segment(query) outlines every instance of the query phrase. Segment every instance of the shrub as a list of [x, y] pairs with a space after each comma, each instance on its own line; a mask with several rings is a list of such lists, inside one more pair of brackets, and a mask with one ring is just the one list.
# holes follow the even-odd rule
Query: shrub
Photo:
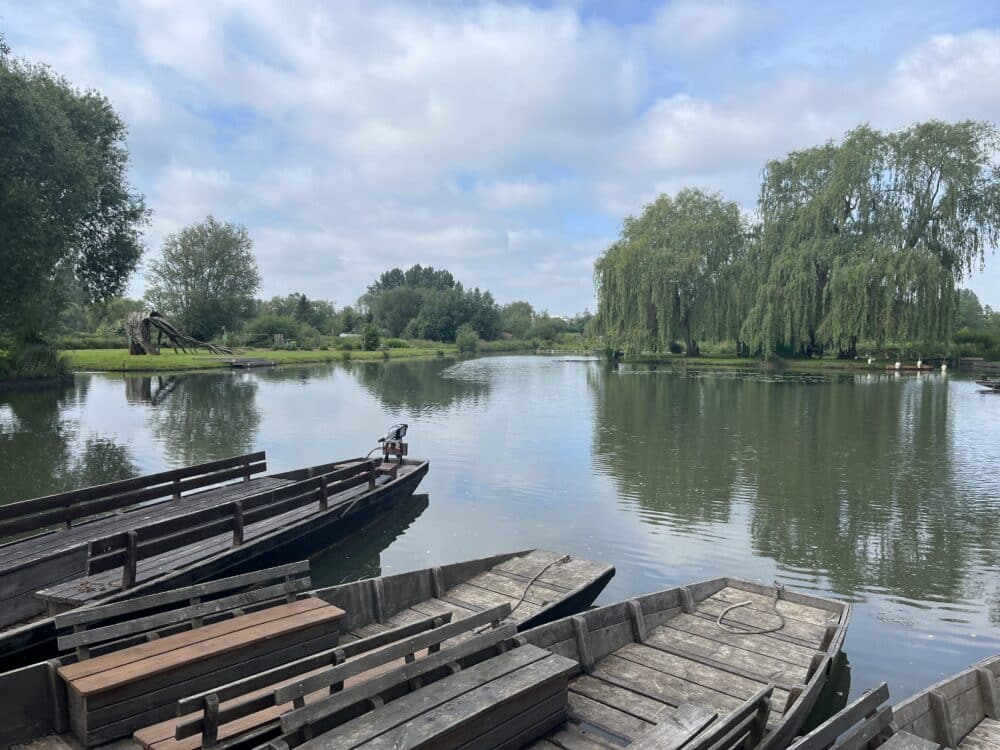
[[40, 343], [25, 344], [13, 353], [13, 376], [20, 378], [48, 378], [61, 376], [67, 374], [69, 370], [64, 359], [54, 347]]
[[668, 345], [669, 351], [673, 354], [680, 354], [684, 352], [684, 347], [679, 343], [675, 341], [671, 341]]
[[343, 351], [351, 351], [360, 349], [361, 345], [361, 339], [350, 337], [345, 338], [339, 338], [336, 343], [336, 349]]
[[445, 353], [443, 349], [438, 348], [435, 353], [437, 357], [442, 357], [446, 354]]
[[263, 314], [252, 319], [245, 326], [243, 332], [247, 340], [253, 340], [259, 342], [265, 339], [272, 340], [271, 337], [275, 334], [281, 334], [287, 339], [297, 339], [300, 334], [301, 324], [292, 317], [273, 314]]
[[456, 344], [459, 352], [463, 354], [473, 354], [477, 352], [479, 348], [479, 338], [477, 332], [470, 324], [467, 323], [460, 326], [456, 333]]
[[378, 327], [373, 324], [367, 324], [362, 333], [362, 343], [364, 351], [373, 351], [379, 348], [381, 336]]
[[386, 347], [391, 349], [410, 348], [410, 346], [408, 342], [404, 340], [396, 338], [389, 338], [383, 343]]

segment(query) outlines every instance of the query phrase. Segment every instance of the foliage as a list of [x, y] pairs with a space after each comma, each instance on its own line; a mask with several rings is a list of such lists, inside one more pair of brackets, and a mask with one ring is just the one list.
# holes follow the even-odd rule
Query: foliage
[[647, 207], [640, 217], [626, 217], [620, 237], [595, 264], [595, 277], [599, 298], [598, 325], [604, 336], [629, 348], [665, 351], [673, 340], [684, 340], [688, 355], [698, 354], [698, 338], [716, 339], [732, 335], [742, 319], [741, 295], [733, 293], [736, 280], [740, 277], [745, 252], [747, 231], [737, 205], [696, 189], [684, 189], [673, 198], [663, 195]]
[[409, 348], [410, 344], [406, 341], [401, 339], [395, 338], [390, 338], [385, 340], [384, 345], [388, 348]]
[[231, 222], [221, 223], [210, 215], [204, 220], [167, 237], [163, 244], [162, 259], [152, 262], [150, 276], [152, 285], [147, 292], [147, 298], [156, 310], [170, 318], [178, 328], [196, 338], [207, 340], [225, 328], [236, 329], [252, 314], [254, 303], [253, 296], [260, 284], [260, 278], [252, 251], [252, 242], [245, 227]]
[[283, 297], [278, 296], [266, 301], [257, 301], [255, 305], [257, 316], [273, 315], [292, 319], [301, 324], [306, 324], [320, 333], [326, 335], [336, 335], [343, 332], [343, 328], [338, 326], [338, 315], [332, 302], [321, 300], [311, 300], [303, 293], [294, 293]]
[[469, 323], [460, 325], [456, 333], [456, 344], [459, 352], [463, 354], [474, 354], [478, 352], [479, 346], [479, 337], [474, 327]]
[[66, 360], [55, 348], [43, 343], [27, 343], [18, 346], [11, 354], [8, 365], [4, 368], [7, 372], [6, 377], [30, 379], [59, 377], [67, 374], [69, 370]]
[[958, 295], [954, 325], [956, 330], [965, 328], [974, 329], [980, 328], [985, 325], [986, 319], [983, 308], [976, 294], [970, 289], [963, 288], [958, 290]]
[[293, 340], [300, 337], [304, 326], [291, 316], [269, 313], [265, 313], [254, 318], [245, 325], [243, 330], [245, 340], [252, 343], [263, 344], [269, 344], [274, 334], [281, 334], [286, 339]]
[[125, 127], [107, 99], [93, 91], [82, 92], [47, 68], [13, 59], [0, 37], [0, 191], [0, 328], [24, 340], [55, 326], [54, 316], [78, 291], [87, 301], [99, 300], [120, 293], [142, 254], [140, 231], [148, 218], [143, 197], [129, 185]]
[[481, 338], [492, 339], [498, 335], [501, 323], [500, 309], [489, 292], [482, 292], [478, 289], [466, 290], [448, 271], [415, 265], [406, 271], [396, 268], [384, 272], [369, 288], [359, 301], [359, 306], [367, 309], [373, 322], [386, 331], [391, 337], [421, 338], [452, 342], [460, 325], [467, 323], [473, 326]]
[[893, 133], [882, 133], [864, 125], [848, 133], [840, 144], [828, 143], [767, 164], [760, 196], [761, 239], [750, 267], [757, 270], [755, 303], [741, 331], [755, 351], [820, 352], [829, 347], [853, 357], [860, 338], [881, 342], [891, 338], [943, 341], [950, 334], [957, 301], [954, 284], [983, 259], [984, 249], [1000, 240], [1000, 171], [992, 158], [999, 141], [994, 126], [985, 123], [932, 121]]
[[380, 342], [380, 332], [378, 327], [373, 324], [367, 324], [363, 330], [362, 335], [362, 348], [366, 351], [373, 351], [378, 349]]
[[514, 339], [524, 339], [528, 337], [528, 333], [531, 328], [535, 313], [531, 304], [525, 301], [516, 301], [503, 306], [501, 313], [501, 327], [502, 331], [510, 333]]

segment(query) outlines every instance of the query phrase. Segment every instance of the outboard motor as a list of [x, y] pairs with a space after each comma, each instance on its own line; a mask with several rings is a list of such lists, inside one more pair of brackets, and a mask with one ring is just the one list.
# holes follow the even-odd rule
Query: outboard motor
[[403, 441], [408, 429], [408, 424], [401, 423], [392, 426], [378, 441], [382, 446], [384, 463], [389, 464], [391, 457], [395, 457], [399, 465], [402, 465], [404, 456], [408, 454], [408, 444]]

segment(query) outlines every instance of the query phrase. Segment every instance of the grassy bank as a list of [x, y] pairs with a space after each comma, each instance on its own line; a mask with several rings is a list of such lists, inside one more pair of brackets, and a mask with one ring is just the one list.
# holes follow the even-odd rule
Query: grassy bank
[[[132, 356], [124, 349], [87, 349], [67, 350], [62, 353], [69, 368], [74, 371], [107, 371], [152, 372], [200, 370], [228, 367], [229, 357], [218, 357], [204, 353], [192, 354], [176, 354], [171, 351], [165, 351], [158, 356]], [[240, 349], [235, 357], [258, 358], [273, 361], [277, 364], [315, 363], [353, 361], [375, 361], [421, 357], [431, 357], [457, 354], [454, 345], [442, 344], [434, 348], [400, 348], [375, 351], [350, 351], [332, 350], [296, 351], [261, 349]]]

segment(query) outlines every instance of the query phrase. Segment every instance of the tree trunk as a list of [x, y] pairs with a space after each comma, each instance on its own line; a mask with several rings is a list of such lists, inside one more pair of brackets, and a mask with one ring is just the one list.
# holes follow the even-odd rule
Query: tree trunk
[[686, 356], [695, 357], [700, 355], [700, 351], [697, 342], [692, 338], [691, 327], [689, 318], [686, 314], [682, 320], [682, 324], [685, 334], [685, 352]]

